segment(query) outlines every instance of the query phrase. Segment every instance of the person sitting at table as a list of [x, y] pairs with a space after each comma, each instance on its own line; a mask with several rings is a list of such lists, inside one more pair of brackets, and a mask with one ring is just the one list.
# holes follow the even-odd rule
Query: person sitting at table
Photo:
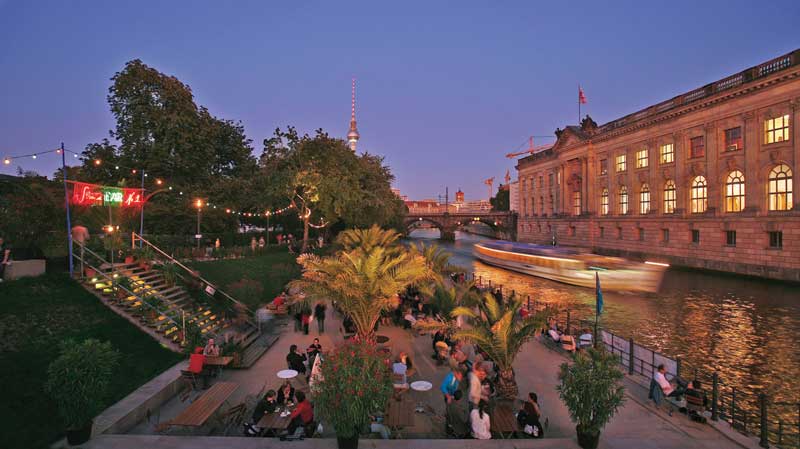
[[204, 352], [203, 348], [196, 348], [194, 353], [190, 355], [190, 361], [188, 371], [189, 371], [195, 374], [199, 374], [202, 372], [205, 362], [206, 356], [202, 353]]
[[270, 413], [274, 413], [278, 407], [278, 403], [276, 399], [276, 392], [273, 390], [268, 390], [263, 399], [258, 402], [252, 415], [250, 423], [244, 423], [244, 434], [247, 436], [255, 436], [261, 433], [262, 429], [256, 425], [264, 415]]
[[388, 428], [384, 423], [384, 418], [382, 414], [378, 413], [370, 416], [370, 424], [369, 433], [377, 433], [381, 435], [381, 438], [386, 440], [390, 438], [390, 433]]
[[491, 428], [490, 419], [488, 411], [488, 402], [481, 400], [476, 408], [471, 411], [470, 416], [472, 432], [473, 437], [477, 439], [491, 439], [491, 434], [490, 430]]
[[219, 347], [215, 344], [215, 340], [211, 337], [207, 342], [203, 350], [203, 354], [206, 356], [213, 356], [215, 357], [220, 355], [220, 351]]
[[404, 315], [404, 329], [410, 329], [416, 324], [417, 320], [412, 313], [411, 310], [407, 310], [405, 314]]
[[289, 369], [296, 371], [301, 374], [306, 374], [306, 369], [304, 363], [307, 359], [306, 354], [299, 354], [297, 351], [297, 345], [290, 345], [290, 351], [286, 358]]
[[564, 350], [568, 352], [575, 352], [577, 347], [575, 342], [575, 338], [571, 335], [565, 334], [561, 336], [560, 341]]
[[277, 404], [289, 406], [294, 402], [296, 394], [295, 389], [288, 380], [282, 384], [278, 391], [277, 396]]
[[461, 390], [457, 390], [453, 393], [452, 400], [446, 404], [446, 427], [449, 434], [455, 438], [460, 439], [466, 438], [469, 434], [469, 417], [466, 406], [462, 400], [463, 394]]
[[305, 392], [299, 391], [295, 394], [297, 401], [297, 405], [290, 415], [290, 422], [286, 432], [290, 436], [299, 436], [306, 426], [312, 423], [314, 419], [313, 408], [312, 404], [306, 400]]
[[538, 396], [533, 392], [529, 392], [529, 399], [525, 401], [522, 407], [517, 414], [517, 421], [520, 427], [527, 436], [535, 438], [543, 438], [543, 428], [540, 422], [541, 412], [538, 403]]
[[401, 352], [399, 356], [400, 360], [405, 364], [407, 369], [406, 372], [406, 377], [410, 377], [414, 375], [415, 371], [411, 357], [406, 353], [405, 352]]

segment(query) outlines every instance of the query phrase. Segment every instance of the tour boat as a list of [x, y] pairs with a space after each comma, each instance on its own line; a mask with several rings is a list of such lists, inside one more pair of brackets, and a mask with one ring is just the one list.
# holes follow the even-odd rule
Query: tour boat
[[652, 262], [638, 263], [621, 258], [604, 256], [568, 249], [549, 246], [503, 241], [480, 242], [474, 245], [474, 255], [480, 260], [488, 264], [515, 271], [578, 286], [591, 288], [595, 288], [595, 273], [599, 273], [602, 290], [649, 292], [657, 292], [668, 264]]

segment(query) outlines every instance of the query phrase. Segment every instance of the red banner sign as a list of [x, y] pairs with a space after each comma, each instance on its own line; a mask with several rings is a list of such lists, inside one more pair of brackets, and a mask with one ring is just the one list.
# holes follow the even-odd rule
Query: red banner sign
[[104, 186], [78, 182], [74, 182], [71, 203], [77, 205], [85, 206], [140, 207], [145, 201], [142, 189], [123, 188]]

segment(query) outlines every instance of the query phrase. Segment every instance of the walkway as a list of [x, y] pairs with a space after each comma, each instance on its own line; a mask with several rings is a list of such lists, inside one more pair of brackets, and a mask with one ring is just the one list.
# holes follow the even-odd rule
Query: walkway
[[[557, 448], [577, 448], [574, 425], [555, 391], [558, 368], [566, 359], [562, 354], [550, 350], [536, 340], [526, 344], [515, 365], [521, 396], [533, 390], [538, 394], [544, 416], [549, 422], [544, 440], [478, 441], [443, 440], [443, 402], [437, 389], [448, 369], [443, 366], [436, 366], [431, 357], [430, 335], [414, 337], [410, 331], [393, 326], [379, 329], [379, 334], [389, 336], [394, 355], [402, 350], [411, 353], [418, 372], [411, 380], [428, 380], [434, 384], [434, 389], [427, 393], [411, 392], [413, 398], [426, 403], [432, 410], [424, 414], [415, 414], [415, 425], [404, 434], [416, 439], [400, 441], [364, 440], [361, 446], [392, 449], [403, 447], [426, 447], [432, 444], [442, 448]], [[646, 398], [646, 391], [636, 384], [626, 381], [628, 390], [626, 403], [605, 429], [601, 437], [600, 448], [687, 449], [735, 448], [742, 447], [709, 426], [694, 423], [678, 413], [671, 417], [655, 409]], [[105, 435], [94, 438], [85, 448], [105, 448], [162, 447], [199, 449], [228, 448], [254, 448], [269, 447], [276, 444], [276, 440], [227, 437], [180, 437], [153, 435], [154, 423], [142, 422], [127, 435]], [[315, 322], [310, 336], [294, 332], [291, 323], [282, 330], [281, 339], [249, 370], [226, 370], [221, 379], [240, 383], [240, 388], [230, 400], [230, 404], [240, 403], [246, 395], [258, 393], [265, 384], [271, 388], [277, 387], [279, 380], [274, 374], [285, 367], [285, 357], [291, 344], [296, 344], [303, 350], [317, 335]], [[342, 341], [339, 320], [333, 316], [329, 307], [329, 319], [325, 322], [328, 332], [319, 337], [324, 348], [330, 348]], [[283, 443], [298, 449], [336, 447], [336, 439], [318, 438], [299, 442]], [[162, 408], [158, 420], [162, 422], [178, 414], [187, 405], [174, 398]], [[324, 436], [333, 437], [327, 428]]]

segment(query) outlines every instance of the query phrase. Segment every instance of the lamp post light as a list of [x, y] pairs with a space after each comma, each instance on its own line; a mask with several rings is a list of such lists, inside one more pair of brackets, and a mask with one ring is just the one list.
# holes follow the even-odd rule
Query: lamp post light
[[267, 210], [269, 211], [266, 211], [267, 225], [267, 237], [266, 246], [269, 247], [270, 243], [270, 221], [271, 211]]
[[201, 211], [203, 206], [203, 202], [200, 198], [195, 201], [195, 206], [197, 209], [197, 224], [196, 233], [195, 237], [197, 241], [197, 247], [199, 250], [201, 236], [200, 231], [201, 215]]

